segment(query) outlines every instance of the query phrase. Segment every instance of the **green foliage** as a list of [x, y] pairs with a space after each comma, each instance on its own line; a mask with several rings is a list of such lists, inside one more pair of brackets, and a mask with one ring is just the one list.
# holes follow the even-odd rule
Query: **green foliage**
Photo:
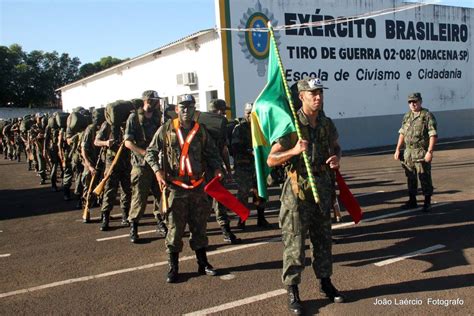
[[126, 59], [123, 60], [109, 56], [105, 57], [103, 57], [98, 61], [94, 63], [87, 63], [80, 67], [79, 72], [79, 79], [81, 79], [92, 75], [119, 64], [129, 59]]
[[66, 53], [59, 54], [55, 51], [51, 52], [45, 52], [38, 50], [34, 50], [28, 53], [24, 51], [21, 46], [17, 44], [9, 46], [0, 46], [0, 106], [30, 107], [53, 106], [57, 105], [59, 100], [55, 90], [63, 86], [121, 63], [125, 61], [109, 56], [101, 58], [100, 61], [93, 63], [87, 63], [80, 67], [81, 63], [78, 57], [71, 57]]

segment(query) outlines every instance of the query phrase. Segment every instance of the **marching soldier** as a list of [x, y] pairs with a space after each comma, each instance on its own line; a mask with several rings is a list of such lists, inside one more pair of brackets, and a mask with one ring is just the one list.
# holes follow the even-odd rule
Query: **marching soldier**
[[[178, 118], [166, 122], [155, 134], [146, 152], [145, 159], [151, 167], [160, 186], [166, 188], [168, 195], [167, 201], [169, 206], [166, 216], [169, 231], [166, 237], [165, 243], [169, 257], [169, 271], [167, 275], [167, 283], [173, 283], [178, 281], [178, 264], [179, 254], [182, 250], [183, 244], [182, 240], [187, 223], [191, 232], [189, 241], [191, 247], [196, 253], [199, 274], [218, 275], [207, 259], [206, 250], [208, 239], [206, 233], [207, 221], [210, 209], [209, 201], [203, 190], [205, 181], [203, 161], [205, 161], [214, 176], [221, 176], [221, 162], [214, 143], [210, 139], [206, 128], [193, 120], [195, 109], [195, 98], [189, 94], [179, 97], [179, 103], [176, 108]], [[163, 156], [159, 158], [161, 152]]]
[[[241, 243], [241, 239], [237, 237], [232, 233], [226, 208], [214, 199], [212, 199], [212, 208], [215, 214], [217, 221], [221, 228], [225, 242], [233, 244], [237, 244]], [[225, 132], [223, 132], [217, 137], [210, 136], [212, 141], [213, 141], [224, 164], [227, 177], [231, 178], [232, 173], [230, 163], [227, 136]], [[227, 108], [226, 101], [219, 99], [215, 99], [210, 101], [209, 107], [211, 112], [220, 115], [225, 118], [225, 113]], [[206, 173], [206, 180], [209, 181], [212, 179], [212, 173], [208, 170]], [[226, 127], [227, 125], [227, 118], [226, 120]]]
[[[160, 111], [159, 109], [160, 99], [157, 92], [152, 90], [147, 90], [142, 93], [143, 106], [139, 108], [129, 116], [126, 125], [124, 138], [126, 147], [131, 150], [132, 155], [131, 159], [132, 167], [131, 177], [132, 193], [131, 207], [128, 219], [131, 224], [130, 233], [130, 239], [132, 243], [136, 243], [139, 237], [138, 232], [138, 223], [145, 211], [148, 196], [151, 190], [155, 200], [155, 207], [160, 197], [160, 190], [153, 171], [144, 158], [146, 149], [160, 125]], [[166, 237], [167, 228], [156, 206], [154, 213], [157, 222], [157, 231]]]
[[45, 130], [45, 135], [43, 149], [43, 157], [49, 157], [51, 164], [50, 176], [51, 182], [51, 188], [54, 192], [58, 192], [57, 183], [57, 173], [60, 162], [59, 160], [58, 147], [58, 143], [60, 130], [56, 123], [56, 119], [54, 114], [50, 119], [47, 126]]
[[[106, 182], [103, 194], [102, 206], [101, 210], [102, 214], [102, 220], [100, 228], [101, 232], [109, 230], [110, 213], [113, 208], [117, 194], [119, 184], [121, 189], [120, 205], [122, 213], [122, 219], [121, 223], [124, 227], [129, 225], [128, 218], [131, 202], [131, 188], [130, 175], [131, 171], [130, 152], [127, 148], [123, 148], [116, 164], [109, 178]], [[115, 157], [118, 151], [123, 138], [120, 126], [111, 126], [105, 121], [97, 133], [94, 144], [99, 147], [106, 147], [106, 171], [110, 168]]]
[[31, 127], [30, 132], [30, 138], [33, 143], [34, 150], [36, 155], [37, 168], [38, 168], [37, 172], [41, 179], [40, 184], [46, 184], [46, 161], [43, 155], [44, 136], [45, 134], [43, 123], [43, 118], [38, 112], [35, 117], [35, 124]]
[[[250, 117], [253, 105], [252, 103], [246, 103], [244, 110], [244, 117], [234, 129], [232, 135], [232, 150], [234, 157], [234, 176], [238, 186], [238, 190], [237, 197], [244, 205], [248, 206], [248, 199], [251, 191], [253, 194], [253, 199], [257, 209], [257, 226], [262, 227], [267, 227], [270, 225], [266, 220], [264, 215], [265, 205], [265, 201], [258, 197], [257, 190], [255, 164], [253, 154], [252, 140], [251, 136]], [[245, 222], [241, 222], [239, 218], [239, 225], [241, 228], [245, 228]]]

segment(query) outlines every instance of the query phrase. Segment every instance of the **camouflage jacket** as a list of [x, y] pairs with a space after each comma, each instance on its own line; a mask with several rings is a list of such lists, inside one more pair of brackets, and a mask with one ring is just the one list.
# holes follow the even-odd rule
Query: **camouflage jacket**
[[[297, 112], [302, 134], [302, 138], [308, 141], [307, 153], [312, 170], [321, 202], [322, 208], [327, 211], [330, 207], [335, 194], [334, 172], [332, 172], [326, 162], [329, 157], [334, 154], [333, 149], [331, 146], [338, 138], [338, 132], [332, 120], [320, 112], [317, 119], [317, 124], [315, 128], [311, 127], [307, 118], [301, 109]], [[308, 179], [308, 175], [302, 154], [292, 158], [286, 167], [288, 175], [282, 191], [282, 203], [290, 207], [296, 207], [297, 199], [304, 200], [314, 201], [312, 191]], [[292, 133], [279, 139], [278, 141], [282, 147], [288, 150], [295, 146], [297, 139], [296, 133]]]
[[427, 150], [429, 143], [429, 138], [433, 136], [437, 136], [437, 123], [435, 118], [433, 114], [427, 109], [422, 108], [419, 112], [415, 113], [411, 112], [406, 113], [403, 119], [401, 128], [398, 133], [404, 135], [405, 148], [409, 149], [422, 149]]
[[[143, 110], [139, 109], [137, 112], [133, 112], [128, 118], [126, 125], [124, 136], [124, 140], [132, 141], [139, 147], [145, 149], [150, 143], [154, 135], [160, 126], [160, 119], [159, 112], [154, 112], [152, 118], [149, 119], [145, 117]], [[133, 166], [145, 166], [146, 162], [144, 157], [132, 151], [131, 162]]]
[[[181, 154], [181, 149], [176, 132], [173, 127], [173, 120], [170, 120], [158, 129], [146, 151], [145, 159], [151, 167], [155, 173], [160, 170], [166, 169], [167, 181], [178, 179], [189, 184], [190, 177], [186, 175], [180, 178], [179, 175], [179, 161]], [[189, 159], [193, 172], [194, 181], [200, 179], [204, 174], [207, 166], [211, 170], [219, 169], [222, 163], [221, 159], [213, 140], [210, 137], [204, 125], [200, 123], [200, 127], [189, 146]], [[181, 127], [182, 134], [185, 140], [191, 129]], [[159, 155], [165, 150], [167, 163], [163, 167], [163, 160]]]
[[254, 169], [254, 161], [250, 123], [244, 120], [243, 120], [238, 124], [236, 125], [232, 133], [232, 149], [234, 160], [234, 164], [236, 168]]

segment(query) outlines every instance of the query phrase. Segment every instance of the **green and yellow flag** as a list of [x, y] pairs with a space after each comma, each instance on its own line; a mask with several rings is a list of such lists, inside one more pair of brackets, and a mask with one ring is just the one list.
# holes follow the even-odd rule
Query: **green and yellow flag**
[[258, 194], [263, 198], [267, 199], [267, 195], [266, 180], [271, 171], [267, 164], [267, 158], [270, 152], [271, 146], [277, 139], [289, 133], [296, 131], [290, 110], [286, 92], [285, 91], [285, 80], [282, 76], [281, 66], [279, 62], [277, 48], [274, 37], [269, 34], [270, 41], [267, 83], [263, 90], [257, 98], [254, 103], [251, 115], [251, 129], [257, 180], [258, 190]]

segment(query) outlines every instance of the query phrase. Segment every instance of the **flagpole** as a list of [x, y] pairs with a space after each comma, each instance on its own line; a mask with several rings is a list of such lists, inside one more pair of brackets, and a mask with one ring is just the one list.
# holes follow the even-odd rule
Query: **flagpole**
[[[268, 21], [268, 27], [270, 35], [270, 41], [271, 45], [274, 45], [277, 59], [279, 67], [283, 81], [285, 91], [295, 123], [295, 126], [298, 138], [300, 140], [302, 139], [302, 135], [301, 130], [299, 124], [297, 115], [293, 105], [292, 99], [286, 78], [278, 47], [275, 40], [274, 35], [273, 29], [270, 21]], [[315, 202], [318, 203], [320, 201], [311, 167], [310, 165], [309, 158], [306, 151], [303, 151], [303, 157], [308, 176], [308, 178]]]

